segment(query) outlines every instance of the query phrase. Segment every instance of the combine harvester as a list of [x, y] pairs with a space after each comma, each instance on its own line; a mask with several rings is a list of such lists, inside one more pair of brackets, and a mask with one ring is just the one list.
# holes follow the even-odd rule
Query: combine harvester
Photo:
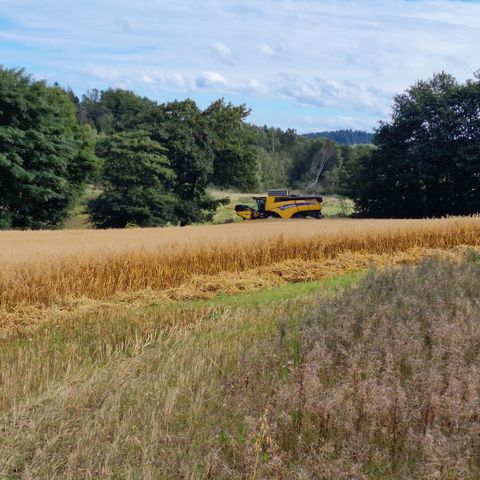
[[285, 219], [296, 218], [322, 218], [321, 212], [323, 198], [317, 195], [289, 195], [288, 190], [269, 190], [267, 196], [257, 197], [253, 197], [257, 206], [257, 210], [247, 205], [237, 205], [234, 207], [236, 214], [245, 220], [249, 220], [269, 218], [281, 218]]

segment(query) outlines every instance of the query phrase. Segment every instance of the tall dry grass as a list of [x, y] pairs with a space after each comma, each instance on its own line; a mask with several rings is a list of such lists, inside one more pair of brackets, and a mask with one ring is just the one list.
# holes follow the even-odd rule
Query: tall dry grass
[[[99, 245], [94, 231], [84, 237], [85, 247], [72, 256], [70, 246], [59, 244], [46, 247], [40, 240], [38, 246], [45, 249], [35, 259], [26, 253], [24, 260], [12, 245], [2, 252], [4, 260], [0, 276], [0, 310], [7, 311], [25, 305], [49, 306], [68, 298], [106, 299], [118, 293], [152, 289], [162, 290], [179, 286], [198, 276], [213, 276], [223, 272], [237, 273], [281, 263], [288, 260], [317, 261], [336, 258], [345, 253], [387, 255], [412, 249], [447, 249], [461, 245], [480, 246], [480, 217], [415, 221], [358, 221], [318, 222], [312, 221], [284, 222], [261, 222], [251, 225], [235, 225], [230, 232], [227, 225], [212, 227], [184, 230], [186, 236], [180, 241], [178, 230], [164, 230], [166, 238], [176, 238], [176, 243], [164, 240], [161, 247], [155, 247], [149, 235], [162, 235], [162, 230], [134, 231], [133, 239], [146, 238], [146, 243], [126, 243], [120, 252], [115, 244], [117, 232], [99, 232], [103, 249], [98, 254], [92, 253], [88, 238], [94, 238], [94, 245]], [[35, 232], [25, 232], [29, 242], [34, 242]], [[59, 252], [59, 258], [51, 257], [56, 248]], [[58, 239], [69, 239], [70, 232], [64, 238], [60, 232]], [[8, 248], [12, 250], [12, 258], [8, 261]], [[40, 232], [39, 239], [43, 238], [47, 233]], [[10, 234], [22, 238], [20, 233]]]
[[[330, 301], [321, 301], [302, 322], [297, 346], [292, 353], [291, 361], [284, 365], [291, 378], [281, 382], [281, 375], [265, 389], [261, 374], [250, 378], [252, 385], [260, 384], [249, 396], [251, 400], [244, 401], [245, 392], [232, 391], [228, 405], [250, 405], [263, 395], [263, 409], [256, 408], [256, 421], [250, 421], [248, 440], [237, 451], [234, 462], [228, 449], [217, 457], [216, 473], [234, 478], [289, 479], [446, 479], [480, 479], [480, 301], [480, 256], [468, 263], [446, 263], [429, 260], [416, 269], [393, 270], [386, 273], [371, 275], [360, 283], [358, 288]], [[265, 347], [262, 353], [273, 362], [278, 353], [276, 348]], [[244, 369], [251, 376], [256, 366], [250, 363]], [[245, 417], [249, 416], [248, 407], [243, 409]]]
[[224, 403], [224, 384], [233, 379], [244, 363], [245, 347], [276, 334], [276, 321], [280, 318], [296, 319], [307, 306], [306, 299], [277, 300], [258, 305], [243, 304], [235, 305], [182, 305], [165, 308], [127, 308], [122, 312], [99, 312], [95, 315], [75, 314], [69, 321], [46, 325], [33, 331], [19, 332], [3, 343], [0, 354], [0, 478], [48, 479], [53, 478], [78, 479], [153, 479], [208, 478], [210, 447], [222, 430], [235, 431], [242, 422]]

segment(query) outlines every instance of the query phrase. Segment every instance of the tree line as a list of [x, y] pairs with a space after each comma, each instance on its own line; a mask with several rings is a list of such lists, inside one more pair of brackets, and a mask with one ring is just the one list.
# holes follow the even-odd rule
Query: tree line
[[326, 131], [318, 132], [314, 132], [306, 134], [307, 137], [314, 138], [324, 138], [329, 139], [341, 144], [346, 145], [369, 144], [373, 142], [374, 134], [366, 131], [348, 129], [346, 130]]
[[208, 195], [207, 187], [253, 191], [274, 187], [308, 188], [312, 190], [329, 189], [328, 174], [340, 155], [340, 149], [331, 141], [298, 135], [295, 131], [252, 126], [245, 121], [251, 111], [244, 105], [236, 106], [219, 99], [203, 110], [192, 100], [159, 103], [122, 89], [92, 90], [79, 98], [71, 91], [33, 79], [22, 70], [0, 69], [0, 228], [56, 228], [62, 224], [88, 183], [96, 185], [101, 193], [88, 204], [89, 218], [97, 228], [173, 224], [183, 225], [210, 220], [221, 201]]
[[22, 70], [0, 68], [0, 228], [55, 228], [60, 226], [82, 194], [87, 183], [96, 185], [101, 193], [88, 204], [90, 220], [98, 227], [151, 226], [209, 221], [221, 201], [208, 196], [208, 187], [253, 191], [282, 187], [310, 192], [337, 193], [354, 199], [358, 215], [374, 217], [418, 217], [477, 213], [480, 209], [480, 83], [478, 75], [462, 84], [446, 73], [437, 74], [431, 80], [418, 82], [404, 93], [395, 97], [391, 121], [380, 123], [373, 137], [373, 145], [348, 145], [355, 140], [370, 140], [362, 132], [340, 131], [336, 141], [321, 134], [298, 135], [295, 130], [253, 126], [248, 123], [249, 109], [244, 105], [233, 105], [219, 99], [203, 110], [192, 100], [160, 103], [121, 89], [93, 90], [79, 98], [71, 91], [33, 79]]

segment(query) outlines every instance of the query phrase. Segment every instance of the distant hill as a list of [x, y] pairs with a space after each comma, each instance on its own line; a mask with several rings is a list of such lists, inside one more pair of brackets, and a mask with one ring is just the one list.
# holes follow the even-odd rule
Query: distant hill
[[304, 135], [310, 138], [326, 138], [334, 141], [338, 143], [346, 145], [363, 144], [368, 144], [372, 143], [373, 138], [373, 134], [366, 131], [353, 130], [340, 130], [334, 131], [314, 132]]

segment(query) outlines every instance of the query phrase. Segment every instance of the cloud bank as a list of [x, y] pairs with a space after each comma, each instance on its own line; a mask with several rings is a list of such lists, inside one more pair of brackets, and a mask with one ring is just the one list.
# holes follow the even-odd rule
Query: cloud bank
[[321, 0], [207, 0], [203, 2], [154, 0], [85, 0], [81, 2], [65, 2], [50, 0], [0, 0], [0, 62], [10, 67], [24, 67], [35, 76], [71, 86], [79, 94], [93, 87], [105, 88], [109, 86], [128, 88], [161, 101], [189, 97], [203, 105], [221, 95], [235, 102], [246, 102], [252, 109], [252, 121], [307, 131], [326, 128], [371, 128], [389, 114], [393, 94], [402, 91], [418, 79], [430, 77], [434, 72], [445, 70], [464, 80], [480, 67], [477, 46], [480, 42], [480, 3], [475, 1], [431, 0]]

